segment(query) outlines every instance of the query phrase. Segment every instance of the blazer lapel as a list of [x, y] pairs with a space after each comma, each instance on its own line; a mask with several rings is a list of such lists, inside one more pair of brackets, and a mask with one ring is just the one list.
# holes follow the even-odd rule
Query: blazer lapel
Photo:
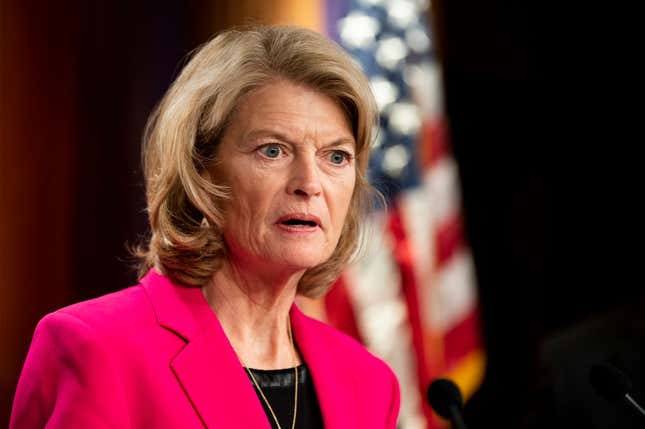
[[326, 428], [337, 429], [350, 428], [354, 429], [361, 427], [356, 415], [357, 403], [357, 382], [351, 368], [347, 368], [342, 356], [335, 352], [332, 344], [327, 343], [328, 334], [320, 322], [311, 319], [304, 315], [294, 304], [291, 310], [291, 322], [298, 347], [311, 373]]
[[218, 320], [203, 296], [200, 288], [190, 288], [174, 285], [165, 277], [152, 270], [141, 282], [148, 292], [160, 324], [183, 338], [187, 343], [172, 360], [170, 366], [195, 410], [207, 428], [224, 428], [235, 427], [270, 429], [270, 425], [257, 396]]

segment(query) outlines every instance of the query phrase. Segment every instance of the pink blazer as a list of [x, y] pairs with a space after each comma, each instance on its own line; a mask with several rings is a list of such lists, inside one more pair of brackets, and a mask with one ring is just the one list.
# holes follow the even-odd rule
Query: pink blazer
[[[72, 305], [45, 316], [38, 324], [17, 386], [9, 429], [56, 428], [270, 428], [269, 422], [249, 380], [214, 314], [199, 289], [178, 286], [153, 270], [136, 286], [92, 300]], [[294, 305], [290, 313], [295, 338], [312, 376], [326, 428], [334, 429], [353, 428], [395, 428], [399, 409], [399, 387], [395, 376], [385, 363], [369, 353], [359, 343], [328, 326], [306, 316]]]

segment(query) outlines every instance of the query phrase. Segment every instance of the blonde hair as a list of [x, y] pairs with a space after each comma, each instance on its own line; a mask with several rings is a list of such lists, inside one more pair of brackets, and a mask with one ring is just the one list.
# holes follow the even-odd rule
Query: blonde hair
[[336, 249], [325, 263], [307, 270], [299, 282], [298, 293], [315, 298], [325, 293], [347, 263], [357, 254], [363, 227], [361, 220], [373, 201], [374, 190], [365, 179], [372, 133], [378, 119], [375, 101], [366, 78], [356, 63], [337, 45], [318, 33], [294, 26], [265, 26], [225, 31], [198, 49], [150, 116], [144, 133], [143, 154], [147, 201], [151, 235], [147, 245], [138, 247], [136, 254], [140, 259], [139, 278], [154, 266], [176, 282], [188, 286], [201, 286], [208, 282], [228, 253], [222, 233], [223, 219], [222, 203], [228, 198], [227, 188], [211, 181], [207, 169], [215, 167], [216, 148], [229, 119], [241, 98], [252, 90], [282, 79], [311, 88], [332, 98], [347, 114], [356, 141], [357, 179], [348, 214]]

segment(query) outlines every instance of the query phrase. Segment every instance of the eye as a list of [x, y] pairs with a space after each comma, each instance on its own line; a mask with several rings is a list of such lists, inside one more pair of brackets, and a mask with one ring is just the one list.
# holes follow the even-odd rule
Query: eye
[[277, 144], [267, 144], [262, 146], [258, 149], [262, 154], [268, 158], [278, 158], [281, 154], [283, 152], [281, 147]]
[[341, 165], [345, 162], [350, 160], [352, 157], [352, 155], [345, 151], [339, 150], [332, 150], [329, 155], [329, 159], [332, 163], [337, 165]]

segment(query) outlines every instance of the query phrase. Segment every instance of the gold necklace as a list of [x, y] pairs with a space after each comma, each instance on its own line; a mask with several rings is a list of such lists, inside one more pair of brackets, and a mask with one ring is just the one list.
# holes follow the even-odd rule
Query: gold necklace
[[[280, 424], [274, 411], [259, 384], [256, 380], [249, 368], [239, 359], [252, 380], [254, 385], [258, 390], [263, 400], [267, 406], [278, 428], [278, 429], [282, 429]], [[294, 401], [294, 408], [292, 424], [291, 429], [295, 429], [295, 426], [297, 414], [298, 383], [298, 369], [297, 365], [294, 368], [295, 378]], [[294, 354], [294, 359], [297, 363], [297, 358], [295, 355], [295, 349], [292, 331], [290, 321], [288, 318], [288, 331], [289, 337], [291, 344], [292, 350]]]

